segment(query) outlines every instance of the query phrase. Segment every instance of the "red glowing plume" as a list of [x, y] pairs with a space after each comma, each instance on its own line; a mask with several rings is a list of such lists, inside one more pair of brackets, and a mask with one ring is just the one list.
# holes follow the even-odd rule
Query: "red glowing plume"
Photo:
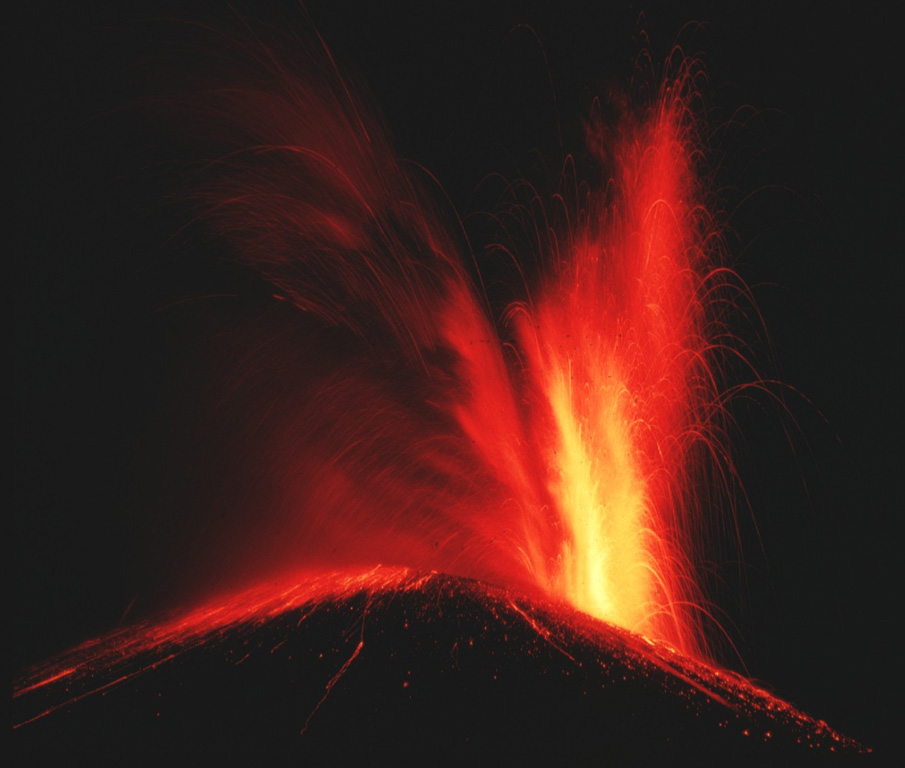
[[[269, 477], [279, 490], [278, 512], [261, 522], [258, 538], [233, 552], [236, 562], [266, 554], [269, 567], [391, 564], [451, 573], [559, 597], [583, 611], [693, 653], [702, 651], [701, 602], [690, 561], [690, 535], [700, 524], [702, 497], [697, 480], [720, 474], [718, 358], [728, 337], [716, 311], [732, 280], [719, 263], [719, 238], [700, 194], [693, 63], [682, 60], [643, 109], [624, 108], [616, 126], [590, 120], [587, 140], [607, 182], [595, 189], [564, 170], [556, 192], [545, 203], [527, 182], [510, 185], [509, 198], [494, 217], [503, 233], [519, 230], [532, 253], [514, 254], [526, 286], [521, 299], [495, 311], [491, 286], [485, 289], [462, 226], [421, 173], [396, 158], [384, 131], [325, 55], [310, 43], [290, 52], [261, 42], [230, 53], [218, 67], [237, 70], [227, 88], [203, 86], [183, 103], [193, 125], [220, 148], [194, 195], [207, 224], [231, 242], [239, 259], [255, 269], [316, 325], [303, 382], [284, 382], [297, 393], [268, 436]], [[480, 269], [487, 274], [504, 248], [497, 242]]]

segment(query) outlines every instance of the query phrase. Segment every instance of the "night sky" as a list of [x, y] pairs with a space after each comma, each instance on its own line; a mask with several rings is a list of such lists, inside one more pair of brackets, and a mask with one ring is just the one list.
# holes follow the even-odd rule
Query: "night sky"
[[[736, 464], [749, 500], [738, 508], [742, 556], [725, 543], [709, 545], [714, 564], [710, 591], [750, 676], [830, 725], [870, 745], [888, 743], [898, 706], [901, 663], [893, 648], [900, 579], [902, 380], [902, 251], [900, 238], [902, 109], [890, 19], [762, 2], [728, 12], [721, 3], [677, 4], [601, 3], [404, 3], [358, 10], [353, 3], [311, 2], [307, 12], [344, 69], [364, 81], [386, 118], [398, 152], [432, 170], [461, 211], [468, 212], [475, 184], [491, 170], [515, 175], [531, 147], [559, 163], [559, 126], [565, 151], [582, 156], [581, 127], [592, 97], [631, 79], [646, 27], [654, 61], [663, 60], [676, 41], [705, 62], [716, 182], [713, 201], [727, 212], [730, 263], [751, 287], [769, 334], [769, 342], [748, 313], [738, 323], [765, 378], [781, 380], [782, 406], [762, 396], [734, 404]], [[91, 3], [88, 11], [67, 6], [22, 19], [15, 120], [24, 130], [22, 143], [6, 147], [22, 168], [13, 203], [16, 321], [14, 434], [16, 495], [12, 538], [13, 670], [134, 617], [166, 605], [193, 561], [193, 509], [213, 506], [211, 480], [229, 448], [228, 430], [206, 408], [218, 372], [254, 341], [242, 328], [293, 322], [289, 312], [270, 310], [269, 290], [255, 275], [225, 259], [222, 243], [187, 223], [174, 195], [198, 149], [179, 137], [154, 106], [162, 82], [179, 76], [160, 62], [172, 7], [163, 4], [137, 14], [115, 10], [117, 4]], [[264, 19], [302, 18], [292, 3], [238, 6]], [[258, 493], [251, 475], [236, 479], [239, 502]], [[743, 669], [727, 650], [724, 663]]]

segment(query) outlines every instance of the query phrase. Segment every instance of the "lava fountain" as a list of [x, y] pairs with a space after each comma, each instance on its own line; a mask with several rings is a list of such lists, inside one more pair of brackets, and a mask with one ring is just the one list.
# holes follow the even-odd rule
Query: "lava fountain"
[[[293, 305], [311, 331], [304, 376], [291, 382], [293, 404], [270, 423], [262, 412], [246, 413], [247, 425], [264, 425], [269, 478], [279, 487], [273, 511], [256, 512], [255, 534], [230, 540], [230, 567], [278, 587], [241, 590], [182, 617], [87, 645], [20, 678], [13, 695], [25, 698], [105, 669], [110, 686], [175, 657], [236, 622], [262, 622], [285, 611], [346, 601], [362, 590], [382, 595], [420, 589], [419, 573], [441, 573], [489, 584], [491, 603], [501, 588], [580, 612], [655, 642], [663, 659], [674, 651], [705, 661], [704, 601], [695, 576], [694, 542], [706, 524], [709, 488], [731, 473], [724, 441], [721, 360], [741, 353], [723, 317], [738, 291], [735, 277], [722, 263], [719, 229], [706, 205], [696, 91], [698, 64], [678, 56], [668, 64], [656, 94], [637, 104], [616, 100], [618, 119], [605, 121], [596, 109], [585, 132], [602, 183], [580, 182], [571, 157], [548, 196], [525, 180], [508, 183], [498, 210], [487, 213], [498, 233], [476, 253], [461, 221], [426, 172], [397, 158], [380, 120], [339, 70], [321, 40], [246, 34], [219, 36], [187, 96], [166, 100], [183, 128], [211, 149], [187, 193], [198, 226], [218, 235], [235, 258], [261, 275], [277, 300]], [[520, 295], [502, 302], [482, 276], [499, 268], [495, 259], [516, 267]], [[548, 627], [510, 600], [514, 610], [551, 643]], [[32, 722], [57, 708], [44, 703], [18, 723]], [[360, 654], [364, 635], [327, 690]], [[269, 583], [274, 573], [303, 575]], [[86, 684], [84, 695], [108, 685]]]
[[713, 269], [713, 254], [707, 252], [709, 219], [697, 196], [691, 154], [688, 70], [665, 82], [655, 103], [627, 125], [618, 127], [604, 149], [598, 126], [598, 152], [612, 154], [612, 194], [604, 197], [588, 189], [535, 304], [514, 310], [528, 378], [547, 418], [535, 420], [534, 443], [545, 447], [544, 460], [559, 533], [556, 569], [549, 577], [548, 587], [585, 612], [691, 652], [701, 646], [698, 619], [689, 608], [697, 599], [688, 559], [690, 541], [682, 536], [702, 513], [685, 504], [695, 441], [713, 434], [716, 396], [712, 366], [708, 298], [719, 294], [725, 272]]

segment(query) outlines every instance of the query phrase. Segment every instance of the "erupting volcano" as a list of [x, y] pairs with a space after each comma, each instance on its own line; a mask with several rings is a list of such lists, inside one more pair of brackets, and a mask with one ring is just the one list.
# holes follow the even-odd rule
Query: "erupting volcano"
[[[285, 512], [273, 530], [283, 544], [285, 563], [388, 564], [435, 570], [552, 596], [605, 620], [692, 653], [701, 646], [699, 603], [689, 562], [694, 515], [701, 515], [691, 479], [707, 456], [722, 457], [718, 363], [728, 338], [721, 316], [735, 288], [719, 261], [719, 238], [699, 192], [693, 109], [695, 64], [676, 63], [650, 104], [625, 106], [612, 127], [597, 114], [587, 125], [588, 138], [608, 181], [599, 188], [564, 171], [548, 201], [526, 181], [514, 181], [495, 215], [499, 231], [479, 259], [430, 184], [396, 157], [384, 132], [346, 82], [323, 61], [287, 69], [284, 50], [246, 50], [249, 71], [229, 77], [230, 88], [204, 87], [183, 106], [205, 133], [225, 138], [194, 194], [200, 216], [276, 289], [274, 295], [307, 314], [342, 352], [335, 364], [307, 376], [278, 436]], [[521, 295], [502, 306], [482, 277], [482, 261], [493, 271], [501, 259], [512, 259], [522, 278]]]
[[[682, 711], [699, 723], [640, 751], [666, 755], [710, 738], [714, 754], [730, 755], [745, 742], [759, 760], [772, 746], [860, 751], [861, 747], [713, 663], [707, 639], [721, 632], [700, 585], [700, 540], [730, 526], [711, 517], [731, 505], [735, 482], [726, 427], [726, 361], [746, 359], [731, 323], [745, 286], [725, 264], [720, 216], [712, 210], [697, 63], [676, 53], [656, 74], [639, 74], [653, 89], [634, 88], [595, 105], [585, 124], [586, 147], [549, 179], [484, 179], [496, 192], [496, 206], [462, 218], [427, 171], [396, 156], [384, 125], [317, 36], [288, 36], [248, 26], [241, 32], [212, 32], [203, 67], [187, 75], [184, 94], [162, 100], [169, 119], [206, 148], [177, 197], [193, 213], [187, 229], [215, 238], [231, 259], [258, 274], [300, 345], [244, 357], [222, 387], [222, 403], [241, 402], [233, 435], [256, 449], [267, 485], [252, 526], [227, 519], [207, 533], [211, 547], [197, 562], [230, 573], [231, 591], [194, 600], [200, 606], [116, 631], [30, 669], [14, 683], [14, 726], [21, 742], [36, 750], [51, 728], [67, 733], [62, 742], [86, 746], [118, 729], [119, 739], [154, 741], [254, 729], [299, 754], [335, 754], [342, 721], [367, 722], [368, 739], [386, 738], [398, 712], [439, 738], [440, 700], [455, 678], [480, 686], [471, 662], [476, 644], [494, 660], [483, 667], [494, 680], [519, 660], [539, 675], [538, 690], [575, 688], [588, 703], [574, 723], [611, 720], [602, 750], [612, 749], [632, 716], [650, 706], [628, 684], [657, 692], [664, 719]], [[198, 718], [240, 669], [255, 668], [267, 691], [294, 704], [251, 723], [248, 702]], [[491, 731], [461, 714], [472, 699], [454, 695], [457, 751], [500, 746]], [[331, 703], [357, 664], [379, 664], [358, 696]], [[414, 716], [412, 693], [421, 683], [434, 687], [426, 712]], [[595, 755], [586, 732], [567, 757]], [[436, 629], [413, 644], [413, 625]], [[539, 748], [534, 736], [515, 752]], [[212, 669], [231, 668], [227, 684]], [[157, 720], [170, 702], [169, 726]]]

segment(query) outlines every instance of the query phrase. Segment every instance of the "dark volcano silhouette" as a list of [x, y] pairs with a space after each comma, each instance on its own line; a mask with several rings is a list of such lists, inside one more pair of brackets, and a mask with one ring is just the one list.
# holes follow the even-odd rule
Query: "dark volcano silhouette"
[[382, 757], [399, 762], [428, 763], [490, 759], [633, 765], [677, 760], [699, 764], [801, 764], [863, 755], [864, 748], [733, 673], [709, 666], [558, 604], [514, 594], [482, 583], [438, 574], [420, 575], [405, 569], [379, 568], [368, 571], [321, 574], [283, 583], [273, 582], [165, 621], [137, 625], [83, 645], [22, 677], [13, 688], [13, 746], [34, 763], [51, 757], [123, 764], [138, 759], [294, 759], [337, 764], [357, 757]]

